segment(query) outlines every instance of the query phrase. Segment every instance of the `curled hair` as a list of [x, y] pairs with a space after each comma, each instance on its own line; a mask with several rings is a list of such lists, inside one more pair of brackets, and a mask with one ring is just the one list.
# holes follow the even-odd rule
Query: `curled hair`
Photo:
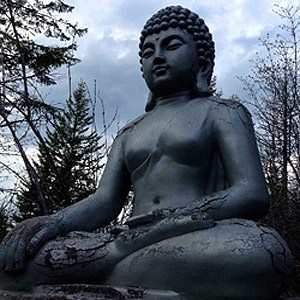
[[141, 33], [139, 48], [140, 61], [142, 64], [142, 48], [145, 40], [147, 36], [155, 33], [156, 34], [163, 30], [167, 30], [169, 28], [180, 28], [187, 31], [193, 38], [196, 43], [199, 61], [200, 65], [204, 63], [209, 59], [212, 59], [212, 65], [211, 71], [207, 79], [207, 83], [210, 84], [211, 79], [213, 71], [214, 62], [215, 54], [215, 45], [212, 36], [204, 22], [196, 13], [192, 12], [188, 9], [180, 6], [170, 6], [160, 10], [149, 19], [146, 23]]

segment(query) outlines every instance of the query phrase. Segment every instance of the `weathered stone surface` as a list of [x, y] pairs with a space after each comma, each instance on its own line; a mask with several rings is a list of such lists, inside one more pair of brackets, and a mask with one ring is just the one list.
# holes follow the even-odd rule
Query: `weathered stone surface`
[[[38, 285], [48, 284], [60, 286], [37, 288], [32, 296], [16, 294], [3, 294], [2, 299], [71, 299], [181, 299], [179, 295], [173, 293], [138, 289], [122, 289], [83, 285], [61, 286], [67, 283], [93, 283], [115, 286], [137, 286], [176, 291], [189, 300], [208, 299], [277, 300], [282, 290], [282, 283], [291, 273], [294, 261], [287, 245], [276, 231], [255, 222], [266, 214], [269, 206], [269, 199], [255, 139], [251, 115], [243, 105], [235, 101], [217, 98], [210, 95], [209, 86], [214, 64], [214, 43], [207, 27], [198, 15], [182, 7], [171, 6], [161, 10], [146, 22], [139, 44], [143, 75], [151, 93], [145, 114], [125, 126], [115, 139], [97, 191], [86, 199], [50, 216], [44, 216], [24, 221], [8, 234], [0, 247], [0, 289], [14, 291], [27, 291]], [[115, 228], [107, 233], [87, 233], [105, 225], [119, 214], [132, 185], [134, 193], [133, 217], [121, 228]]]

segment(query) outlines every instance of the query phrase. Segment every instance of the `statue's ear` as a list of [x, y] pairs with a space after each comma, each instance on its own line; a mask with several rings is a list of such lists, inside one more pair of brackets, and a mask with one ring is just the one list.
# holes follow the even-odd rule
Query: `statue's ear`
[[150, 90], [149, 94], [145, 108], [146, 113], [147, 112], [153, 110], [156, 105], [156, 98], [152, 92]]
[[199, 97], [206, 97], [210, 95], [211, 95], [208, 82], [212, 72], [213, 64], [212, 58], [208, 57], [205, 61], [201, 61], [201, 63], [199, 63], [199, 66], [198, 71], [196, 77], [196, 91]]

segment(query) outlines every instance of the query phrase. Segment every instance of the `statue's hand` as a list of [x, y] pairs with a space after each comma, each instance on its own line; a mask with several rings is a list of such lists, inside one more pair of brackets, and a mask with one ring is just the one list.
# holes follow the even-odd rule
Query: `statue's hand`
[[4, 239], [0, 247], [0, 268], [8, 272], [20, 272], [25, 270], [27, 260], [30, 256], [34, 256], [43, 245], [48, 241], [59, 235], [61, 232], [61, 219], [55, 216], [42, 216], [23, 221], [14, 228]]
[[148, 223], [148, 227], [143, 225], [139, 227], [132, 227], [119, 233], [114, 241], [115, 249], [115, 253], [118, 253], [119, 257], [124, 257], [129, 254], [142, 248], [166, 239], [179, 236], [196, 231], [208, 229], [215, 226], [215, 221], [213, 220], [206, 214], [195, 212], [189, 214], [185, 211], [183, 214], [182, 211], [176, 213], [172, 210], [165, 209], [153, 211], [152, 215], [156, 217], [156, 222]]
[[202, 207], [194, 206], [191, 207], [187, 206], [185, 207], [181, 207], [173, 209], [163, 208], [164, 209], [159, 209], [152, 211], [152, 212], [148, 214], [151, 215], [153, 219], [153, 221], [158, 221], [162, 220], [166, 218], [170, 218], [174, 217], [198, 215], [198, 216], [203, 215], [203, 219], [208, 219], [208, 214], [205, 213]]
[[[152, 226], [163, 220], [186, 216], [191, 217], [193, 216], [199, 220], [200, 217], [204, 221], [208, 220], [212, 221], [213, 220], [210, 215], [202, 211], [202, 207], [194, 206], [190, 207], [186, 206], [187, 207], [182, 207], [173, 209], [165, 208], [157, 209], [149, 213], [142, 215], [140, 215], [130, 218], [125, 224], [129, 226], [130, 229], [137, 227], [152, 225]], [[129, 229], [124, 227], [124, 230], [119, 230], [120, 232]]]

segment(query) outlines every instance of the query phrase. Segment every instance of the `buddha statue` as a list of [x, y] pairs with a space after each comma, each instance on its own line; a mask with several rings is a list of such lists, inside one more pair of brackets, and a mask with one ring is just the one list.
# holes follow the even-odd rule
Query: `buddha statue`
[[[217, 98], [211, 95], [209, 87], [214, 65], [215, 48], [209, 29], [197, 14], [179, 6], [172, 6], [160, 10], [148, 20], [142, 31], [139, 45], [142, 74], [150, 91], [145, 114], [124, 127], [114, 140], [105, 169], [96, 192], [87, 198], [52, 215], [29, 219], [16, 226], [3, 241], [0, 250], [0, 290], [29, 291], [35, 286], [43, 284], [82, 283], [134, 287], [174, 291], [186, 299], [278, 299], [282, 288], [282, 282], [292, 269], [293, 260], [287, 245], [276, 231], [256, 222], [267, 213], [269, 206], [268, 194], [258, 152], [250, 113], [243, 105], [235, 101]], [[131, 186], [135, 195], [132, 216], [123, 226], [118, 226], [106, 233], [93, 233], [95, 229], [107, 224], [117, 217], [121, 210]]]

